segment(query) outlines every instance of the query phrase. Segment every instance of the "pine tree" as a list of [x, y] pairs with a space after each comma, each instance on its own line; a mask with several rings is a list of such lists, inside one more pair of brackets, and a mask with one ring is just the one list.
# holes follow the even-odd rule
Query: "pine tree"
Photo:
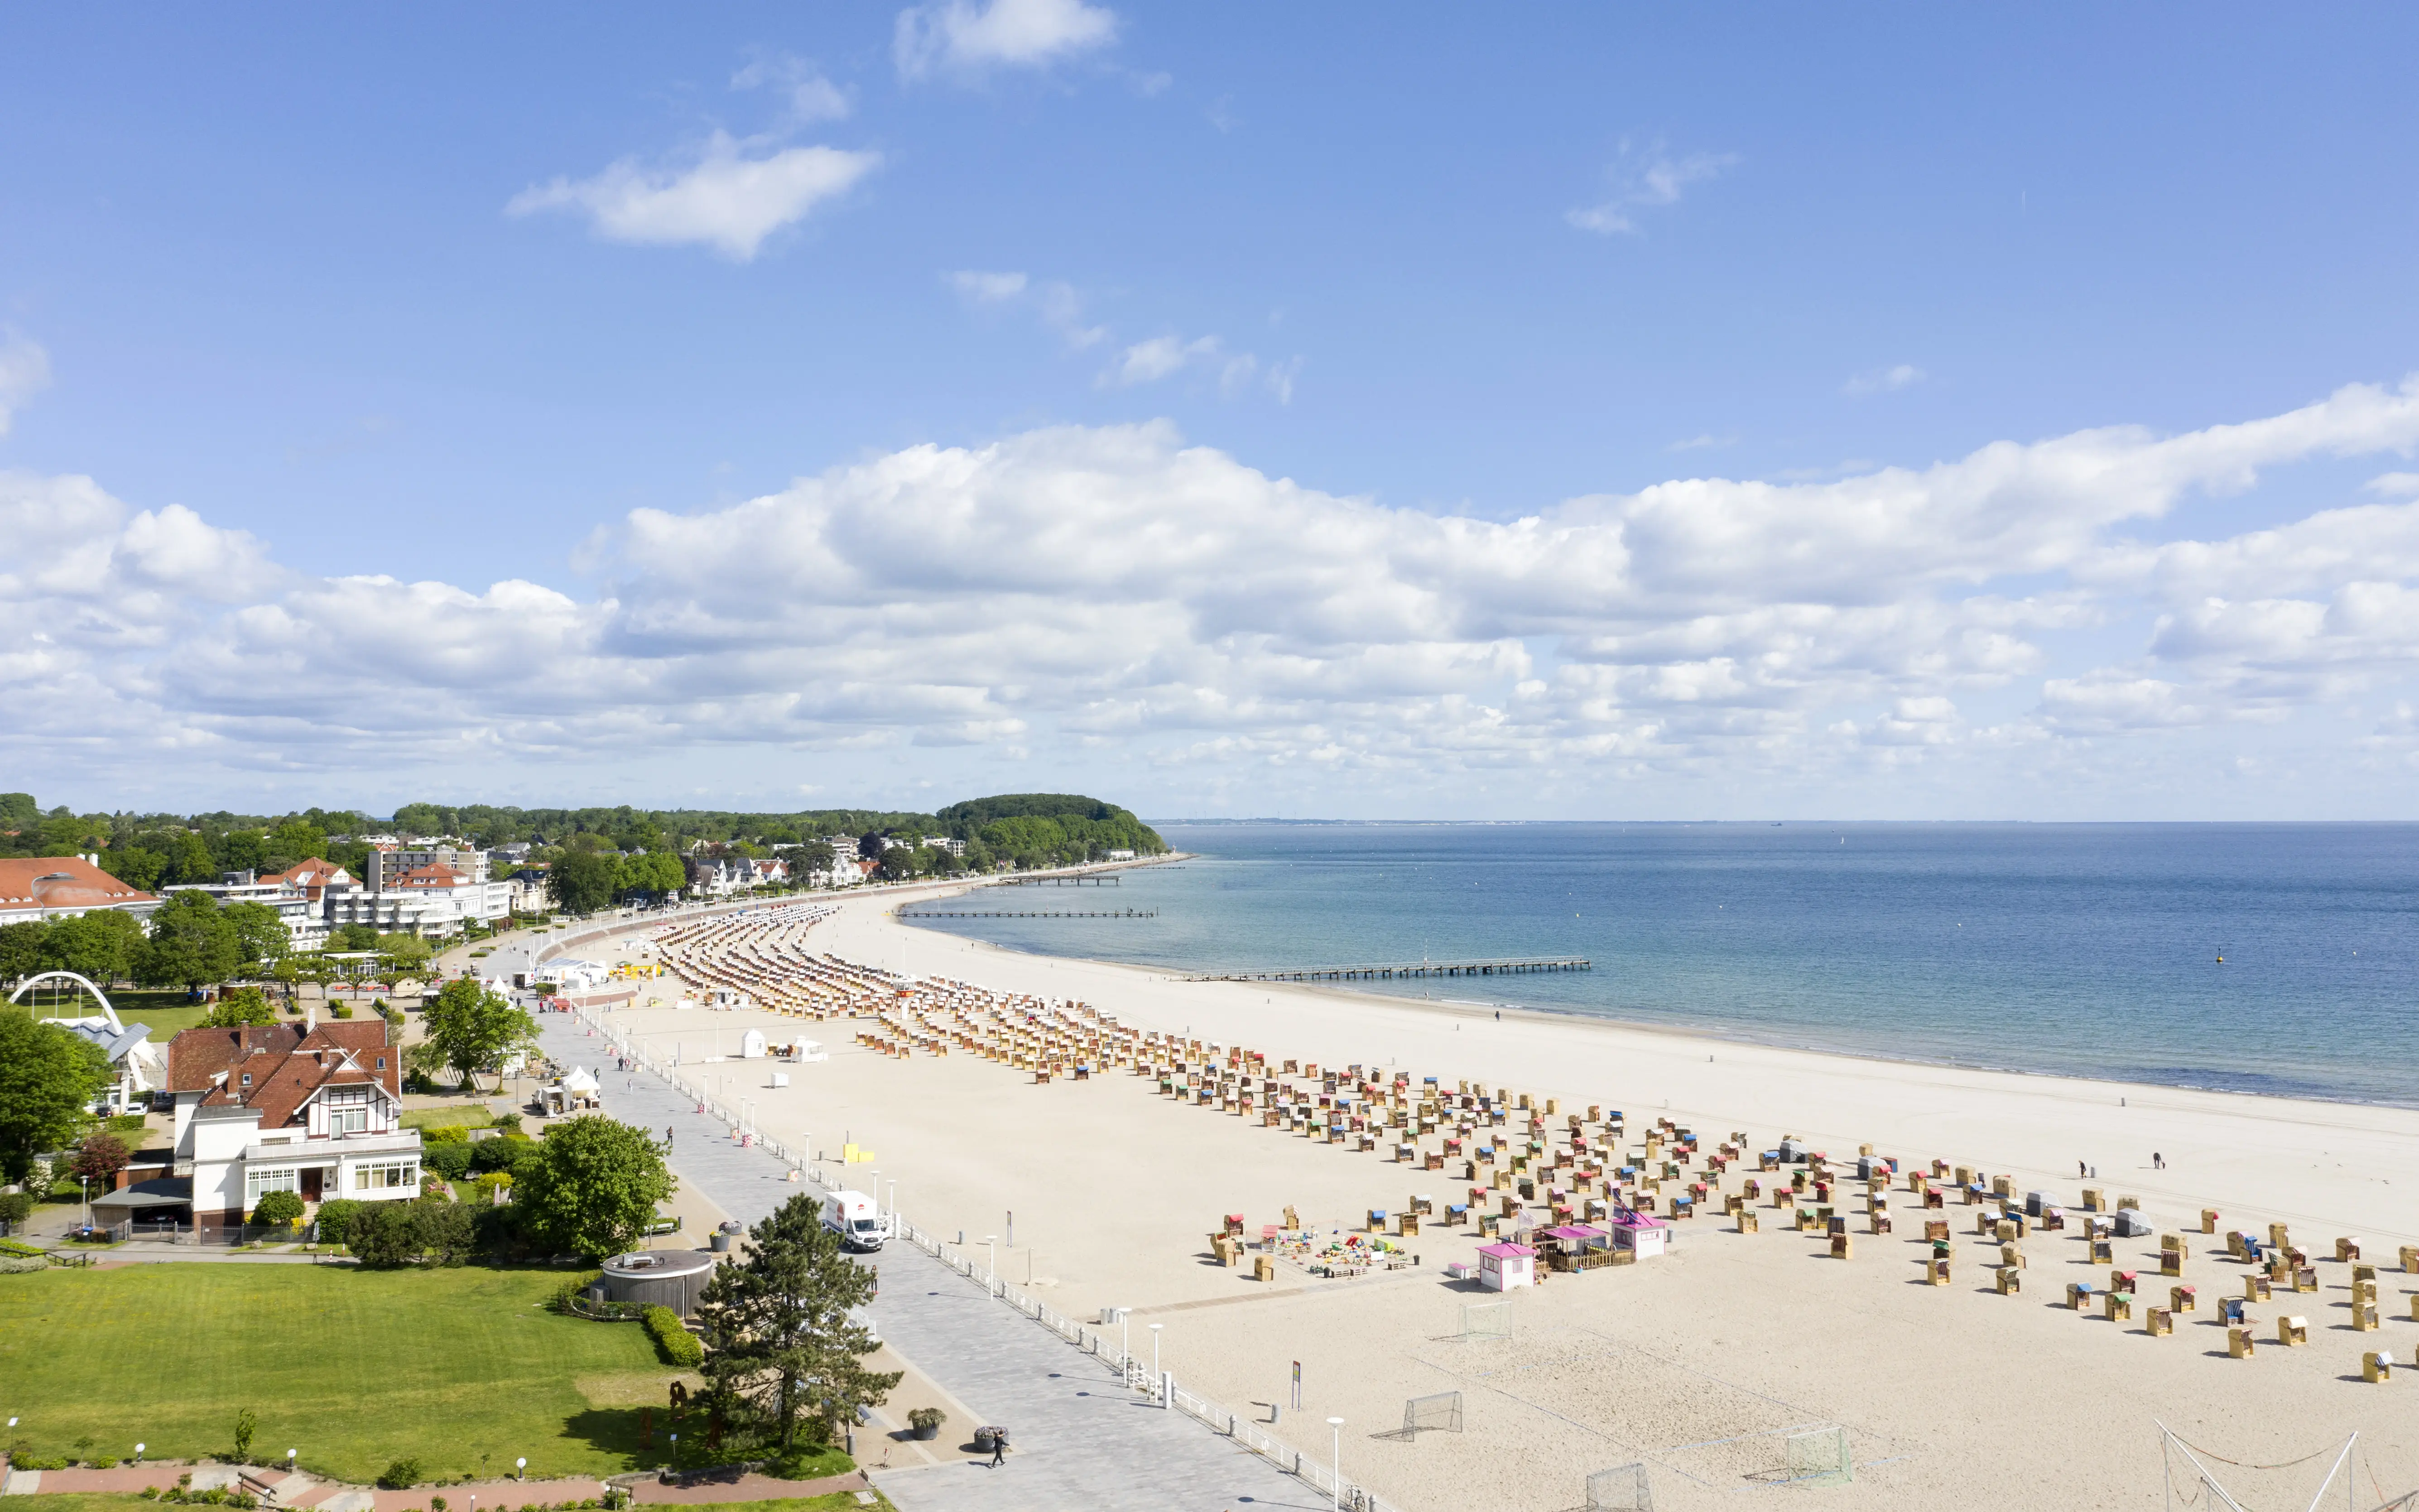
[[720, 1264], [701, 1295], [699, 1315], [708, 1355], [702, 1370], [717, 1410], [745, 1401], [771, 1422], [785, 1455], [794, 1448], [801, 1419], [815, 1421], [817, 1441], [828, 1443], [861, 1407], [880, 1404], [902, 1374], [867, 1370], [861, 1359], [878, 1348], [867, 1328], [852, 1315], [873, 1297], [875, 1273], [850, 1261], [834, 1233], [823, 1227], [819, 1204], [802, 1193], [750, 1229], [750, 1252], [744, 1261]]

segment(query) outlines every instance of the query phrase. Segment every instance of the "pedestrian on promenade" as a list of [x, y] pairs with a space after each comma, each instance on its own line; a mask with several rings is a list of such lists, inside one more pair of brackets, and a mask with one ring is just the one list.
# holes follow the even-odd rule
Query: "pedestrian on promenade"
[[1006, 1430], [994, 1430], [994, 1458], [991, 1462], [992, 1467], [996, 1468], [1003, 1465], [1007, 1438]]

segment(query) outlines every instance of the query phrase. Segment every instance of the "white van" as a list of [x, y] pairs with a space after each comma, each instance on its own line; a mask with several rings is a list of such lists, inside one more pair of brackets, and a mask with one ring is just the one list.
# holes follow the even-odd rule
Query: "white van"
[[844, 1190], [828, 1195], [824, 1203], [824, 1226], [839, 1235], [845, 1248], [868, 1252], [879, 1250], [890, 1236], [890, 1223], [881, 1214], [878, 1204], [871, 1197], [861, 1193]]

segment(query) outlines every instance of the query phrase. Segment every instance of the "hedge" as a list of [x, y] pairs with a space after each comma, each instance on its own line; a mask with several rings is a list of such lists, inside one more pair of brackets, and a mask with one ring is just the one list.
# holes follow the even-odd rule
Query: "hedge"
[[695, 1368], [703, 1363], [703, 1350], [699, 1340], [686, 1330], [679, 1316], [668, 1307], [656, 1305], [647, 1307], [643, 1315], [643, 1325], [653, 1337], [664, 1361], [668, 1364], [679, 1368]]

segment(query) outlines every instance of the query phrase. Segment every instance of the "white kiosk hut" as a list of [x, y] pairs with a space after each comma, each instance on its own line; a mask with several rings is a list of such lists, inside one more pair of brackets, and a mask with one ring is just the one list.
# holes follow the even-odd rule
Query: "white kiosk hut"
[[1533, 1266], [1536, 1251], [1529, 1245], [1506, 1242], [1481, 1247], [1478, 1252], [1480, 1262], [1479, 1278], [1483, 1287], [1499, 1292], [1534, 1285]]
[[603, 1293], [602, 1300], [665, 1306], [685, 1317], [691, 1315], [714, 1267], [715, 1257], [711, 1253], [692, 1250], [637, 1251], [607, 1259], [601, 1266], [601, 1278], [595, 1289]]

